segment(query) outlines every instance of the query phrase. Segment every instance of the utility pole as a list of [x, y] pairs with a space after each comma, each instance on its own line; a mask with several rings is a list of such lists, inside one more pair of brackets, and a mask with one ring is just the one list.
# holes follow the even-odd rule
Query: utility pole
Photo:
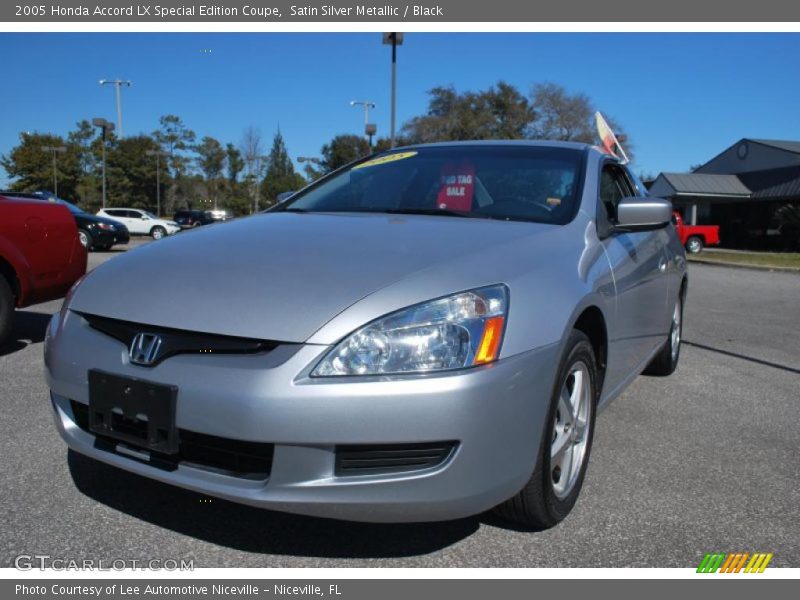
[[120, 80], [122, 79], [110, 80], [102, 79], [98, 81], [100, 85], [110, 84], [115, 86], [116, 92], [117, 123], [118, 127], [118, 137], [123, 138], [122, 115], [121, 87], [124, 86], [130, 87], [133, 83], [129, 80]]
[[106, 209], [106, 141], [109, 133], [114, 130], [115, 125], [103, 118], [94, 118], [92, 121], [93, 125], [101, 129], [102, 141], [102, 208]]
[[389, 32], [383, 34], [383, 45], [392, 45], [391, 65], [391, 115], [390, 138], [390, 147], [394, 148], [396, 144], [395, 129], [396, 131], [396, 47], [403, 44], [404, 34], [399, 32]]
[[57, 177], [57, 154], [64, 154], [68, 149], [64, 146], [42, 146], [41, 149], [44, 152], [52, 152], [53, 179], [54, 189], [54, 195], [58, 198]]
[[157, 207], [156, 216], [161, 217], [160, 181], [160, 158], [167, 155], [160, 150], [147, 150], [146, 155], [156, 157], [156, 185]]

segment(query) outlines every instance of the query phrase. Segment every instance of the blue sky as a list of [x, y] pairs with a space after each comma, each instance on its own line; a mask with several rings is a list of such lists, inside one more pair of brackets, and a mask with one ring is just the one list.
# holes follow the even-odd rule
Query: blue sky
[[[382, 136], [389, 132], [389, 48], [380, 44], [380, 33], [87, 34], [0, 34], [0, 56], [4, 56], [0, 154], [16, 145], [20, 131], [67, 133], [79, 119], [101, 116], [116, 121], [113, 88], [98, 86], [99, 78], [132, 79], [134, 86], [123, 93], [125, 135], [155, 130], [160, 114], [177, 113], [199, 136], [208, 135], [238, 144], [247, 125], [259, 127], [266, 147], [279, 126], [293, 156], [318, 156], [321, 145], [338, 133], [361, 133], [364, 113], [348, 105], [351, 99], [368, 99], [378, 104], [373, 117]], [[637, 172], [681, 171], [706, 160], [742, 137], [800, 140], [800, 34], [561, 34], [411, 33], [398, 51], [398, 123], [425, 111], [428, 90], [437, 85], [454, 85], [458, 90], [482, 89], [502, 79], [527, 92], [533, 83], [551, 81], [590, 95], [599, 107], [624, 125], [636, 146]], [[9, 182], [0, 168], [0, 188]]]

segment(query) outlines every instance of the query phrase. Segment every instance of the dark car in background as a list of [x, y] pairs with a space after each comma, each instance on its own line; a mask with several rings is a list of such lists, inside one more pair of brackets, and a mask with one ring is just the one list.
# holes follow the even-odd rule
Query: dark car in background
[[28, 193], [16, 192], [0, 192], [3, 195], [9, 198], [15, 198], [45, 200], [65, 205], [73, 216], [77, 225], [79, 238], [82, 245], [89, 250], [107, 250], [118, 244], [127, 244], [130, 239], [129, 231], [125, 225], [115, 220], [90, 214], [84, 211], [77, 206], [67, 201], [43, 192]]
[[183, 230], [214, 223], [219, 220], [214, 218], [214, 217], [210, 211], [200, 210], [183, 210], [175, 212], [173, 219]]

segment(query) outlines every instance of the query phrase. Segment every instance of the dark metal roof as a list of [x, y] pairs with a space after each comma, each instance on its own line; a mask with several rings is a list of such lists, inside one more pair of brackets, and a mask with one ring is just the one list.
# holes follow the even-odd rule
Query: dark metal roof
[[662, 173], [661, 175], [674, 190], [676, 194], [690, 194], [725, 196], [751, 196], [751, 190], [743, 184], [736, 175], [724, 175], [689, 173]]
[[746, 140], [763, 145], [768, 146], [792, 153], [800, 154], [800, 141], [793, 141], [771, 140], [761, 139], [745, 138]]
[[756, 199], [789, 199], [800, 198], [800, 165], [781, 168], [743, 173], [738, 176], [743, 183], [753, 190], [752, 197]]

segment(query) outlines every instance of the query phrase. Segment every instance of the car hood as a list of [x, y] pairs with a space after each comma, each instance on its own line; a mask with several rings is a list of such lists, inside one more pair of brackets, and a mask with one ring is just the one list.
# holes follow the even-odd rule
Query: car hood
[[124, 225], [120, 222], [110, 218], [91, 214], [87, 213], [72, 213], [75, 215], [76, 221], [81, 221], [86, 224], [91, 223], [104, 223], [116, 226], [117, 227], [124, 228]]
[[495, 249], [555, 228], [549, 225], [434, 216], [404, 216], [369, 213], [304, 213], [265, 213], [207, 228], [200, 228], [126, 252], [95, 269], [77, 289], [69, 306], [72, 310], [145, 324], [225, 335], [303, 343], [331, 319], [361, 299], [385, 287], [421, 271], [434, 278], [455, 261], [462, 263], [475, 253], [484, 258]]

